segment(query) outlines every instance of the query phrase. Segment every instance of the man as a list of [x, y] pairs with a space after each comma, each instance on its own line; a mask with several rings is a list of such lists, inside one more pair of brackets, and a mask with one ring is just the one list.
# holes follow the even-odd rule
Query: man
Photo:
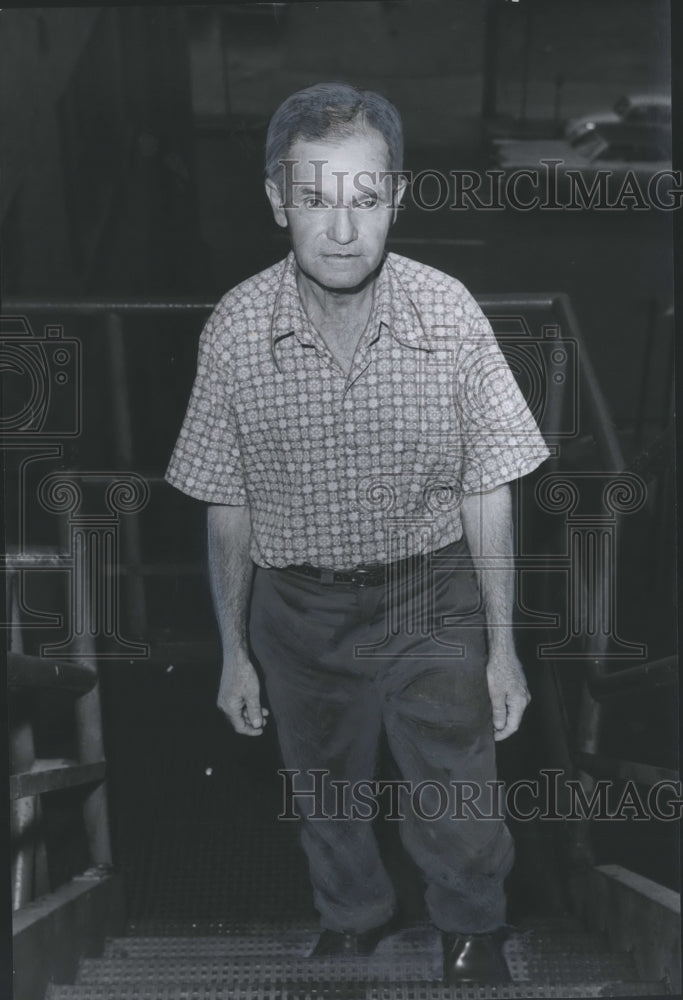
[[[508, 482], [536, 467], [549, 454], [480, 309], [457, 279], [384, 250], [404, 189], [401, 121], [395, 108], [381, 96], [343, 84], [320, 84], [294, 94], [274, 113], [266, 139], [266, 192], [277, 224], [289, 231], [293, 250], [286, 259], [227, 292], [202, 333], [196, 383], [166, 478], [188, 494], [208, 501], [210, 571], [224, 654], [218, 704], [239, 734], [258, 735], [267, 721], [254, 658], [263, 672], [284, 761], [292, 779], [322, 932], [313, 954], [369, 953], [391, 925], [396, 900], [371, 828], [359, 806], [359, 789], [372, 781], [382, 726], [408, 792], [400, 811], [402, 840], [423, 874], [430, 917], [444, 935], [444, 976], [448, 982], [509, 980], [500, 945], [505, 916], [504, 878], [512, 863], [512, 844], [494, 796], [495, 743], [516, 731], [529, 697], [509, 628], [513, 600], [512, 529]], [[485, 820], [462, 808], [463, 786], [490, 796]], [[444, 792], [461, 794], [456, 817], [439, 807]]]

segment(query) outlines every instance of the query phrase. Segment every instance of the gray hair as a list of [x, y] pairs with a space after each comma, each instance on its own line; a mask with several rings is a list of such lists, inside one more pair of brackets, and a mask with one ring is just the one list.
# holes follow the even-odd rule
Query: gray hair
[[403, 162], [403, 134], [401, 118], [396, 108], [384, 96], [369, 90], [360, 90], [350, 84], [339, 82], [329, 82], [316, 84], [291, 94], [275, 111], [268, 126], [265, 151], [265, 173], [268, 178], [278, 183], [282, 160], [287, 157], [296, 139], [335, 139], [350, 136], [369, 128], [377, 130], [385, 140], [388, 151], [388, 170], [401, 171]]

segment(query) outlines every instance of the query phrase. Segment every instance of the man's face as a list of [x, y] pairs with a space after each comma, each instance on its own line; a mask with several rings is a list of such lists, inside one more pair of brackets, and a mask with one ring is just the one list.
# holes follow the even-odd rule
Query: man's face
[[391, 176], [381, 176], [388, 171], [388, 153], [385, 141], [378, 131], [370, 129], [342, 139], [320, 140], [298, 139], [290, 149], [283, 172], [282, 190], [270, 180], [266, 181], [266, 189], [276, 221], [280, 226], [289, 228], [293, 251], [300, 270], [315, 283], [330, 291], [351, 291], [363, 285], [380, 264], [386, 240], [404, 184], [393, 190]]

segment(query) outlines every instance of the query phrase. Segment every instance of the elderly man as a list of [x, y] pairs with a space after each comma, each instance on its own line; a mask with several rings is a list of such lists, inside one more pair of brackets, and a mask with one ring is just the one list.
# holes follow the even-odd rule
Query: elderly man
[[343, 84], [320, 84], [291, 95], [275, 113], [267, 133], [265, 185], [276, 223], [289, 231], [292, 249], [286, 259], [230, 290], [219, 303], [202, 333], [195, 386], [166, 478], [189, 495], [208, 501], [210, 571], [224, 654], [218, 704], [239, 734], [259, 735], [266, 721], [255, 660], [261, 669], [298, 811], [322, 931], [313, 954], [369, 953], [393, 925], [396, 902], [366, 810], [382, 727], [402, 777], [403, 804], [392, 802], [405, 846], [423, 874], [430, 917], [443, 934], [445, 981], [501, 982], [510, 978], [500, 947], [506, 911], [503, 881], [513, 861], [512, 843], [496, 798], [495, 743], [516, 731], [529, 697], [510, 631], [513, 585], [510, 481], [534, 469], [549, 454], [482, 313], [462, 284], [450, 276], [384, 249], [404, 191], [401, 120], [395, 108], [380, 95]]

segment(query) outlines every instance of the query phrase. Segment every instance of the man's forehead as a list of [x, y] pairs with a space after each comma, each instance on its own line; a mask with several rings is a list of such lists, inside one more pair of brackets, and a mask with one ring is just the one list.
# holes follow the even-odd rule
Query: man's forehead
[[348, 136], [325, 139], [316, 139], [296, 138], [285, 159], [291, 163], [292, 174], [299, 179], [319, 181], [322, 175], [332, 176], [334, 171], [384, 171], [388, 169], [389, 151], [383, 136], [375, 129], [355, 132]]

